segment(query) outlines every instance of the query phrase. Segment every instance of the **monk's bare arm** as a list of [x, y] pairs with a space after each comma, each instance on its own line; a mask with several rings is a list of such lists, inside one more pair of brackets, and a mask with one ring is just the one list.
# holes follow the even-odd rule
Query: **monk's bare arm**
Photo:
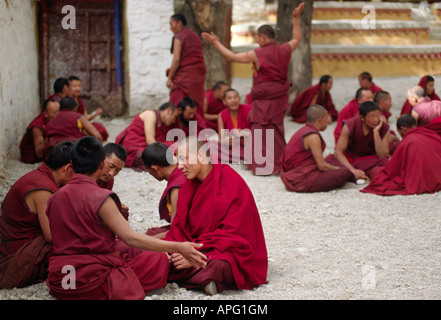
[[207, 257], [195, 248], [202, 248], [202, 244], [199, 244], [187, 242], [176, 242], [157, 239], [148, 235], [134, 231], [120, 213], [115, 203], [111, 197], [108, 197], [101, 206], [98, 211], [98, 215], [104, 224], [125, 243], [130, 246], [142, 249], [161, 252], [178, 253], [182, 254], [189, 262], [194, 267], [198, 268], [205, 267]]
[[323, 156], [322, 147], [322, 143], [320, 138], [318, 134], [308, 134], [304, 139], [304, 143], [305, 149], [310, 150], [316, 163], [319, 170], [322, 171], [336, 170], [340, 168], [338, 167], [330, 164], [326, 162]]
[[156, 114], [151, 110], [146, 110], [140, 114], [140, 117], [144, 124], [144, 132], [147, 145], [149, 145], [155, 142], [156, 142], [155, 136], [156, 122], [157, 121]]
[[42, 230], [43, 236], [46, 242], [52, 243], [51, 231], [50, 230], [49, 220], [46, 214], [46, 210], [47, 202], [49, 198], [52, 194], [52, 192], [45, 190], [37, 190], [33, 191], [26, 195], [25, 200], [27, 204], [30, 211], [36, 213], [38, 216], [39, 223]]
[[173, 222], [173, 220], [176, 214], [177, 210], [177, 204], [178, 200], [179, 188], [172, 188], [170, 192], [170, 200], [172, 208], [171, 217], [171, 222]]
[[317, 93], [316, 95], [314, 95], [311, 101], [309, 106], [312, 106], [316, 104], [317, 103], [318, 95]]
[[215, 46], [215, 47], [227, 60], [231, 62], [244, 63], [257, 63], [257, 57], [254, 51], [235, 53], [230, 50], [221, 44], [217, 36], [213, 33], [209, 33], [203, 32], [201, 35], [204, 40]]
[[301, 40], [301, 30], [300, 26], [299, 17], [305, 5], [304, 3], [301, 3], [298, 7], [294, 9], [293, 14], [293, 32], [292, 30], [293, 35], [293, 39], [289, 42], [293, 51], [294, 51], [299, 44]]
[[382, 120], [379, 125], [375, 128], [373, 129], [374, 139], [375, 150], [378, 157], [382, 159], [388, 157], [389, 155], [389, 149], [390, 131], [388, 131], [382, 139], [380, 135], [380, 131], [383, 123]]
[[83, 114], [79, 119], [83, 127], [84, 133], [87, 135], [93, 136], [99, 140], [100, 142], [104, 142], [103, 141], [102, 135], [99, 132], [87, 119]]
[[33, 127], [35, 128], [32, 128], [33, 137], [35, 150], [35, 153], [39, 158], [43, 158], [44, 152], [44, 144], [45, 146], [44, 137], [44, 133], [42, 129], [37, 127]]
[[182, 46], [182, 45], [178, 38], [174, 38], [173, 43], [173, 57], [171, 66], [168, 72], [168, 76], [167, 87], [171, 89], [173, 78], [180, 65]]
[[343, 125], [343, 127], [336, 146], [335, 149], [334, 155], [337, 160], [344, 166], [350, 170], [357, 180], [358, 179], [365, 179], [367, 178], [364, 172], [361, 170], [354, 168], [349, 162], [344, 153], [347, 149], [349, 142], [349, 130], [346, 125]]

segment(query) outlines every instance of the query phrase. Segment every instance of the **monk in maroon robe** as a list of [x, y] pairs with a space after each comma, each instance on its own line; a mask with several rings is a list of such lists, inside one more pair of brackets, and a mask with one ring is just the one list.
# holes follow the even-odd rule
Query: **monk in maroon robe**
[[170, 29], [174, 34], [171, 51], [173, 55], [171, 67], [167, 70], [166, 74], [168, 78], [167, 86], [170, 90], [170, 101], [176, 105], [185, 97], [190, 97], [195, 101], [198, 114], [203, 117], [204, 113], [203, 109], [204, 107], [205, 81], [206, 69], [202, 47], [202, 43], [199, 37], [196, 33], [186, 26], [186, 18], [181, 14], [174, 14], [170, 19]]
[[142, 151], [150, 144], [155, 142], [172, 143], [172, 141], [167, 142], [167, 134], [175, 122], [179, 114], [179, 111], [173, 103], [167, 102], [160, 106], [159, 110], [146, 110], [135, 116], [129, 126], [120, 133], [115, 140], [116, 144], [121, 144], [126, 150], [128, 154], [125, 166], [142, 172], [145, 169], [141, 158]]
[[288, 191], [303, 192], [317, 192], [328, 191], [342, 186], [352, 177], [352, 173], [346, 168], [342, 166], [335, 166], [325, 161], [323, 155], [326, 145], [320, 133], [326, 129], [328, 125], [329, 115], [327, 110], [323, 107], [319, 105], [313, 105], [308, 108], [306, 125], [298, 130], [292, 137], [288, 143], [281, 157], [282, 169], [280, 177], [285, 186]]
[[179, 116], [177, 117], [173, 126], [173, 129], [177, 129], [181, 130], [181, 135], [177, 140], [175, 136], [175, 141], [190, 136], [194, 136], [199, 137], [199, 135], [202, 140], [206, 140], [206, 135], [214, 135], [217, 133], [212, 129], [207, 128], [203, 116], [197, 113], [196, 103], [191, 97], [186, 97], [181, 100], [177, 106], [179, 112]]
[[343, 128], [335, 149], [335, 153], [328, 156], [325, 160], [333, 165], [341, 164], [350, 170], [356, 179], [368, 179], [372, 180], [379, 169], [387, 164], [389, 153], [389, 142], [390, 138], [389, 125], [383, 122], [379, 108], [375, 102], [368, 101], [361, 104], [359, 109], [360, 115], [345, 121]]
[[302, 123], [306, 123], [306, 114], [309, 107], [316, 104], [323, 106], [328, 112], [331, 118], [330, 122], [337, 120], [338, 116], [338, 113], [332, 100], [332, 97], [330, 93], [333, 83], [332, 77], [328, 75], [323, 75], [320, 79], [319, 83], [305, 90], [299, 95], [296, 98], [292, 104], [290, 110], [290, 114], [295, 122]]
[[0, 225], [0, 288], [22, 287], [46, 280], [48, 259], [52, 254], [52, 241], [51, 232], [45, 211], [48, 198], [62, 186], [68, 183], [73, 175], [70, 153], [72, 142], [62, 142], [53, 149], [46, 162], [42, 163], [38, 168], [26, 174], [16, 181], [4, 198], [1, 206]]
[[432, 193], [441, 191], [441, 136], [436, 132], [425, 127], [417, 127], [416, 120], [408, 114], [403, 114], [397, 121], [397, 127], [403, 139], [390, 160], [383, 169], [379, 171], [369, 185], [360, 191], [364, 192], [387, 196], [396, 195], [407, 195], [427, 193]]
[[54, 93], [47, 98], [47, 99], [54, 100], [58, 102], [59, 102], [65, 97], [70, 96], [69, 81], [66, 77], [60, 77], [55, 80], [55, 81], [53, 85]]
[[19, 146], [20, 152], [20, 160], [25, 163], [35, 163], [43, 161], [45, 157], [44, 152], [45, 151], [44, 147], [46, 135], [45, 128], [48, 122], [56, 116], [59, 112], [60, 107], [59, 103], [54, 100], [46, 100], [43, 104], [42, 111], [28, 126]]
[[[379, 91], [375, 93], [374, 98], [374, 102], [377, 103], [380, 109], [381, 115], [383, 119], [383, 122], [390, 124], [388, 120], [392, 114], [391, 114], [390, 110], [392, 106], [391, 96], [388, 92], [384, 91]], [[390, 131], [391, 135], [390, 134], [389, 151], [391, 155], [392, 155], [397, 147], [400, 141], [400, 140], [395, 133], [396, 132]]]
[[[165, 286], [169, 268], [169, 258], [164, 252], [180, 252], [196, 267], [205, 267], [206, 256], [195, 249], [202, 246], [192, 243], [169, 242], [153, 238], [133, 230], [121, 214], [119, 209], [120, 203], [118, 196], [114, 193], [98, 186], [96, 182], [101, 175], [104, 164], [105, 152], [99, 140], [93, 137], [84, 137], [73, 144], [72, 151], [72, 164], [75, 174], [70, 183], [53, 195], [48, 201], [47, 212], [52, 232], [53, 254], [49, 261], [47, 286], [50, 294], [60, 299], [144, 299], [146, 292]], [[116, 250], [116, 236], [130, 248], [124, 255]]]
[[[432, 100], [440, 100], [439, 96], [435, 93], [434, 83], [435, 79], [431, 76], [430, 75], [426, 75], [421, 78], [418, 84], [418, 86], [422, 87], [425, 91], [425, 95]], [[401, 112], [401, 115], [405, 114], [409, 114], [412, 112], [412, 108], [413, 108], [409, 101], [407, 99], [403, 105]]]
[[367, 88], [361, 87], [356, 91], [355, 98], [348, 103], [340, 112], [338, 116], [337, 123], [334, 132], [335, 143], [337, 143], [339, 137], [343, 126], [343, 122], [348, 119], [355, 117], [359, 114], [359, 108], [360, 104], [366, 101], [373, 101], [373, 95], [371, 91]]
[[382, 91], [382, 88], [378, 86], [373, 82], [373, 78], [371, 74], [368, 72], [363, 72], [359, 74], [358, 79], [360, 86], [360, 87], [364, 87], [367, 88], [374, 94], [377, 92]]
[[171, 260], [173, 265], [170, 271], [169, 280], [187, 288], [200, 289], [205, 290], [209, 295], [228, 289], [251, 289], [266, 282], [268, 263], [266, 245], [258, 210], [251, 191], [241, 176], [228, 165], [220, 164], [212, 164], [205, 143], [192, 136], [179, 143], [177, 155], [179, 168], [187, 178], [187, 182], [180, 188], [176, 214], [170, 229], [166, 236], [166, 240], [183, 241], [193, 241], [197, 243], [204, 243], [202, 250], [208, 258], [207, 266], [203, 269], [192, 268], [185, 259], [179, 255], [173, 254]]
[[415, 86], [408, 90], [407, 94], [408, 100], [412, 107], [411, 115], [416, 119], [418, 126], [424, 126], [428, 124], [433, 120], [437, 118], [441, 117], [441, 100], [432, 100], [425, 95], [424, 89], [420, 86]]
[[229, 87], [227, 83], [223, 81], [219, 81], [215, 83], [212, 89], [207, 90], [205, 93], [204, 111], [204, 115], [206, 127], [218, 131], [218, 123], [219, 113], [228, 107], [224, 104], [224, 93]]
[[254, 175], [263, 175], [280, 174], [280, 156], [286, 144], [283, 122], [287, 110], [289, 106], [289, 92], [288, 69], [291, 55], [301, 40], [299, 17], [305, 5], [301, 3], [293, 12], [293, 39], [286, 43], [279, 45], [275, 39], [275, 33], [272, 27], [268, 25], [261, 26], [257, 31], [256, 38], [260, 48], [247, 52], [234, 53], [222, 45], [214, 34], [202, 33], [203, 39], [214, 45], [229, 61], [240, 63], [253, 63], [253, 68], [252, 109], [251, 114], [252, 150], [252, 158], [249, 167]]

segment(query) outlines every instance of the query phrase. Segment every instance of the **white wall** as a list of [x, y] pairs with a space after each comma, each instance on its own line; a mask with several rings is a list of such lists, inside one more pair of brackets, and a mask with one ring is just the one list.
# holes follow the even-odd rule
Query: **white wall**
[[174, 13], [173, 8], [173, 0], [126, 0], [126, 47], [127, 51], [126, 56], [128, 67], [129, 95], [128, 99], [129, 107], [129, 114], [134, 115], [146, 109], [156, 109], [163, 103], [168, 101], [169, 97], [169, 91], [166, 85], [167, 79], [165, 75], [166, 69], [170, 67], [172, 57], [170, 50], [173, 34], [169, 29], [169, 22], [170, 16]]
[[0, 5], [0, 37], [1, 41], [0, 54], [0, 168], [4, 166], [6, 155], [11, 147], [18, 144], [24, 132], [26, 127], [39, 112], [39, 93], [37, 37], [36, 28], [36, 2], [29, 0], [1, 0]]

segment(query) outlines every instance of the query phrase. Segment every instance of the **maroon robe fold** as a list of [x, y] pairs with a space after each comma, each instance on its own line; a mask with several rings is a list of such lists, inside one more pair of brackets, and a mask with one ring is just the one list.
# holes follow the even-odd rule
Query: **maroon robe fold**
[[[101, 135], [103, 139], [103, 141], [106, 141], [108, 139], [109, 135], [108, 131], [107, 130], [103, 124], [96, 122], [92, 122], [91, 124], [96, 128]], [[83, 115], [84, 115], [86, 110], [85, 105], [82, 99], [78, 97], [78, 107], [77, 112]]]
[[[103, 224], [97, 213], [102, 204], [109, 196], [120, 209], [121, 205], [118, 196], [107, 189], [101, 188], [89, 177], [76, 173], [70, 183], [61, 189], [48, 200], [47, 212], [52, 233], [54, 255], [49, 259], [48, 277], [47, 284], [50, 290], [50, 294], [60, 299], [143, 299], [146, 292], [165, 286], [169, 267], [169, 263], [166, 253], [139, 250], [130, 250], [137, 255], [123, 254], [117, 251], [115, 236], [110, 229]], [[63, 286], [63, 280], [66, 276], [66, 272], [62, 268], [67, 265], [72, 266], [75, 270], [75, 288]]]
[[[228, 262], [234, 277], [234, 282], [238, 289], [250, 289], [266, 282], [268, 262], [265, 240], [258, 210], [251, 191], [241, 176], [228, 165], [214, 164], [213, 168], [201, 184], [196, 180], [188, 180], [180, 190], [177, 211], [169, 232], [167, 233], [166, 240], [183, 241], [191, 241], [204, 244], [202, 251], [207, 255], [209, 264], [217, 260], [223, 260]], [[198, 279], [199, 285], [202, 287], [209, 282], [211, 277], [204, 274], [208, 269], [196, 270], [192, 268], [179, 271], [172, 268], [170, 272], [169, 281], [175, 281], [184, 286], [189, 282], [196, 286], [194, 282], [195, 276], [199, 275]], [[223, 291], [224, 283], [217, 283], [218, 290]], [[222, 270], [217, 274], [223, 274]], [[232, 284], [228, 282], [228, 288]]]
[[340, 187], [346, 183], [352, 176], [351, 172], [346, 168], [342, 166], [339, 170], [320, 171], [310, 150], [306, 150], [304, 146], [304, 138], [311, 134], [316, 134], [320, 137], [322, 144], [322, 152], [326, 149], [326, 144], [318, 130], [312, 124], [308, 123], [294, 134], [286, 146], [284, 151], [281, 156], [282, 170], [280, 176], [287, 190], [297, 192], [315, 192], [328, 191], [332, 189]]
[[[15, 182], [6, 195], [1, 206], [0, 225], [0, 288], [4, 288], [21, 287], [32, 283], [36, 281], [42, 281], [46, 279], [48, 259], [51, 253], [52, 246], [45, 242], [37, 214], [29, 210], [25, 200], [26, 195], [33, 191], [40, 190], [45, 190], [55, 193], [58, 189], [51, 171], [44, 162], [38, 168], [26, 174]], [[15, 267], [20, 266], [19, 270]]]
[[[205, 91], [205, 98], [207, 101], [207, 109], [206, 114], [215, 115], [219, 115], [221, 111], [225, 110], [227, 107], [223, 102], [222, 100], [216, 100], [214, 96], [213, 89], [212, 89]], [[217, 121], [215, 121], [205, 120], [206, 127], [209, 128], [214, 129], [217, 133], [218, 129], [218, 126]]]
[[33, 128], [40, 128], [43, 132], [45, 138], [46, 134], [45, 128], [48, 122], [44, 117], [42, 112], [28, 125], [28, 126], [24, 135], [23, 136], [19, 146], [20, 152], [20, 161], [27, 163], [35, 163], [40, 162], [44, 160], [44, 156], [41, 158], [38, 157], [35, 152], [35, 148], [33, 132]]
[[359, 105], [356, 99], [353, 99], [341, 110], [338, 116], [337, 121], [336, 128], [335, 126], [334, 133], [335, 143], [337, 143], [339, 137], [345, 120], [350, 119], [358, 115], [359, 115]]
[[337, 120], [338, 116], [338, 112], [335, 107], [334, 103], [333, 103], [331, 94], [327, 91], [323, 96], [320, 87], [320, 83], [305, 90], [299, 95], [296, 98], [291, 105], [290, 110], [290, 114], [295, 122], [301, 123], [305, 123], [307, 119], [306, 120], [307, 111], [313, 98], [317, 95], [317, 99], [316, 104], [317, 104], [325, 108], [331, 116], [333, 121]]
[[[184, 27], [180, 32], [174, 35], [181, 43], [181, 51], [180, 64], [178, 69], [173, 77], [172, 82], [173, 82], [170, 94], [170, 102], [174, 103], [177, 106], [182, 99], [186, 97], [192, 98], [196, 104], [198, 114], [203, 115], [204, 113], [203, 108], [204, 104], [205, 82], [206, 69], [203, 52], [202, 51], [202, 43], [198, 35], [188, 27]], [[173, 52], [173, 47], [171, 51]]]
[[394, 195], [406, 195], [428, 193], [433, 193], [441, 190], [441, 136], [428, 128], [419, 127], [410, 130], [406, 133], [391, 159], [383, 169], [379, 170], [375, 177], [368, 186], [361, 190], [363, 192], [387, 196]]

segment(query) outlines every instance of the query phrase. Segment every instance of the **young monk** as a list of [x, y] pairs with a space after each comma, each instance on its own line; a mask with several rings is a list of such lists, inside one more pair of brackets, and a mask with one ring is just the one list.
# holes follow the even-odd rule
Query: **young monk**
[[424, 126], [428, 124], [433, 120], [437, 118], [441, 117], [441, 100], [431, 100], [429, 97], [425, 96], [425, 92], [423, 88], [419, 86], [415, 86], [408, 90], [407, 94], [408, 100], [412, 107], [411, 115], [416, 119], [418, 126]]
[[305, 123], [307, 118], [306, 114], [309, 107], [316, 104], [323, 106], [328, 112], [330, 116], [329, 122], [335, 121], [338, 117], [338, 113], [332, 100], [332, 95], [331, 97], [330, 90], [332, 89], [333, 81], [332, 77], [329, 75], [324, 75], [320, 77], [319, 83], [307, 89], [297, 96], [291, 106], [290, 114], [295, 122], [301, 123]]
[[[381, 90], [375, 93], [373, 101], [378, 104], [381, 114], [383, 121], [384, 122], [389, 124], [388, 120], [391, 115], [390, 110], [392, 106], [392, 103], [390, 94], [386, 91]], [[400, 140], [395, 133], [391, 129], [390, 133], [391, 133], [390, 137], [389, 148], [390, 154], [392, 155], [397, 147], [400, 141]]]
[[166, 72], [168, 78], [167, 82], [167, 86], [170, 90], [170, 101], [176, 105], [185, 97], [189, 97], [194, 100], [198, 114], [203, 117], [204, 113], [204, 105], [205, 81], [206, 70], [203, 52], [202, 51], [202, 43], [199, 37], [196, 33], [186, 26], [187, 22], [185, 16], [178, 13], [170, 17], [170, 29], [174, 34], [171, 51], [173, 55], [172, 63], [170, 67]]
[[409, 114], [403, 114], [397, 121], [397, 128], [403, 139], [390, 160], [383, 169], [379, 171], [369, 185], [360, 191], [381, 195], [406, 195], [428, 193], [432, 193], [441, 191], [441, 136], [434, 131], [424, 127], [418, 127], [415, 119]]
[[[164, 252], [176, 252], [182, 254], [196, 268], [206, 267], [205, 256], [194, 248], [202, 248], [202, 245], [188, 242], [169, 242], [147, 236], [132, 229], [119, 211], [120, 201], [116, 194], [97, 185], [96, 180], [101, 176], [104, 165], [105, 152], [99, 140], [93, 137], [85, 137], [73, 143], [72, 152], [72, 163], [75, 173], [70, 183], [53, 195], [48, 201], [47, 212], [52, 233], [53, 247], [53, 255], [49, 261], [47, 286], [50, 294], [60, 299], [144, 299], [146, 292], [165, 286], [169, 269], [169, 258]], [[116, 241], [115, 235], [130, 248], [127, 254], [122, 254], [115, 249]], [[76, 285], [66, 285], [66, 266], [69, 266], [70, 279]]]
[[180, 190], [177, 206], [177, 211], [169, 231], [166, 236], [166, 240], [181, 241], [192, 241], [204, 244], [203, 251], [208, 258], [207, 266], [203, 269], [194, 269], [180, 254], [173, 254], [171, 260], [173, 264], [170, 271], [169, 282], [176, 282], [182, 287], [204, 290], [208, 295], [228, 289], [251, 289], [266, 282], [268, 261], [265, 240], [259, 215], [252, 193], [243, 178], [228, 165], [211, 163], [207, 145], [195, 137], [189, 137], [180, 142], [177, 149], [178, 167], [183, 173], [187, 180]]
[[43, 161], [45, 157], [44, 150], [46, 133], [45, 128], [48, 122], [56, 116], [59, 112], [60, 107], [59, 102], [49, 99], [44, 101], [42, 108], [42, 112], [29, 124], [19, 146], [20, 152], [20, 160], [25, 163], [35, 163]]
[[[172, 222], [176, 213], [178, 193], [183, 184], [186, 182], [186, 178], [178, 168], [177, 164], [174, 159], [167, 159], [167, 153], [169, 150], [168, 146], [160, 142], [156, 142], [145, 148], [142, 154], [142, 159], [149, 173], [158, 181], [167, 180], [167, 185], [159, 201], [159, 220], [165, 220], [170, 223]], [[170, 225], [157, 228], [152, 228], [147, 231], [147, 235], [153, 235], [159, 238], [164, 238], [166, 233], [169, 229]]]
[[[425, 91], [425, 95], [432, 100], [440, 100], [439, 96], [438, 96], [435, 92], [434, 86], [435, 80], [432, 76], [428, 75], [426, 75], [421, 78], [418, 84], [418, 86], [422, 87]], [[412, 106], [407, 99], [403, 105], [401, 112], [401, 115], [406, 114], [410, 114], [412, 111]]]
[[373, 78], [371, 74], [368, 72], [363, 72], [359, 74], [358, 79], [360, 87], [364, 87], [367, 88], [374, 94], [379, 91], [382, 91], [382, 88], [378, 86], [373, 82]]
[[55, 101], [59, 102], [65, 97], [70, 96], [69, 84], [69, 80], [65, 77], [61, 77], [56, 79], [53, 85], [54, 93], [46, 99], [56, 100]]
[[207, 128], [211, 128], [218, 132], [218, 123], [219, 113], [223, 110], [227, 108], [227, 107], [224, 103], [223, 99], [225, 91], [229, 88], [228, 84], [223, 81], [217, 81], [213, 87], [205, 92], [204, 111], [205, 124]]
[[73, 176], [73, 170], [71, 164], [71, 152], [72, 142], [63, 142], [54, 147], [46, 162], [41, 163], [38, 168], [28, 173], [16, 181], [6, 195], [1, 206], [0, 225], [0, 288], [10, 289], [14, 287], [22, 287], [46, 280], [48, 260], [52, 253], [52, 238], [49, 223], [45, 212], [48, 198], [62, 186], [68, 183]]
[[368, 88], [362, 87], [356, 90], [355, 98], [348, 103], [340, 112], [338, 116], [337, 123], [334, 132], [335, 143], [337, 143], [340, 134], [345, 120], [355, 117], [359, 114], [359, 107], [361, 103], [368, 101], [373, 101], [373, 94]]
[[[298, 7], [293, 10], [293, 39], [286, 43], [279, 45], [275, 39], [275, 31], [270, 25], [264, 25], [258, 28], [256, 38], [259, 48], [248, 52], [234, 53], [221, 44], [217, 36], [213, 34], [202, 33], [202, 38], [216, 47], [224, 57], [233, 62], [253, 64], [253, 78], [251, 124], [253, 147], [251, 163], [249, 167], [254, 175], [278, 175], [281, 168], [279, 158], [286, 144], [283, 124], [286, 111], [289, 107], [289, 92], [288, 69], [291, 55], [301, 41], [301, 32], [299, 18], [305, 4], [301, 3]], [[265, 155], [263, 164], [258, 160]], [[274, 140], [270, 139], [273, 133]], [[269, 141], [267, 146], [267, 133]]]
[[[69, 87], [70, 95], [74, 98], [77, 103], [78, 108], [77, 112], [85, 115], [88, 121], [90, 122], [96, 117], [102, 114], [104, 109], [98, 108], [89, 115], [86, 109], [85, 105], [80, 96], [82, 92], [82, 83], [81, 79], [76, 76], [70, 76], [68, 80], [69, 80]], [[100, 133], [103, 137], [103, 141], [106, 141], [109, 135], [105, 127], [101, 123], [93, 122], [92, 123]]]
[[142, 162], [141, 155], [143, 150], [149, 145], [155, 142], [160, 142], [167, 143], [167, 134], [175, 122], [180, 112], [172, 102], [166, 102], [160, 106], [158, 110], [146, 110], [135, 116], [129, 126], [120, 133], [115, 140], [115, 143], [120, 144], [126, 149], [128, 154], [125, 166], [138, 171], [143, 171], [145, 168]]
[[344, 125], [335, 149], [334, 154], [329, 155], [325, 160], [330, 163], [336, 165], [340, 164], [349, 169], [356, 179], [368, 179], [372, 180], [378, 170], [386, 165], [388, 161], [390, 136], [389, 125], [383, 122], [379, 108], [375, 102], [369, 101], [360, 104], [359, 116], [344, 121]]
[[319, 131], [323, 131], [328, 127], [329, 113], [325, 108], [319, 105], [313, 105], [308, 108], [306, 125], [297, 131], [292, 137], [288, 143], [281, 157], [282, 169], [280, 176], [285, 186], [288, 191], [303, 192], [317, 192], [328, 191], [342, 186], [352, 177], [352, 173], [345, 167], [333, 165], [325, 161], [323, 155], [326, 145]]

